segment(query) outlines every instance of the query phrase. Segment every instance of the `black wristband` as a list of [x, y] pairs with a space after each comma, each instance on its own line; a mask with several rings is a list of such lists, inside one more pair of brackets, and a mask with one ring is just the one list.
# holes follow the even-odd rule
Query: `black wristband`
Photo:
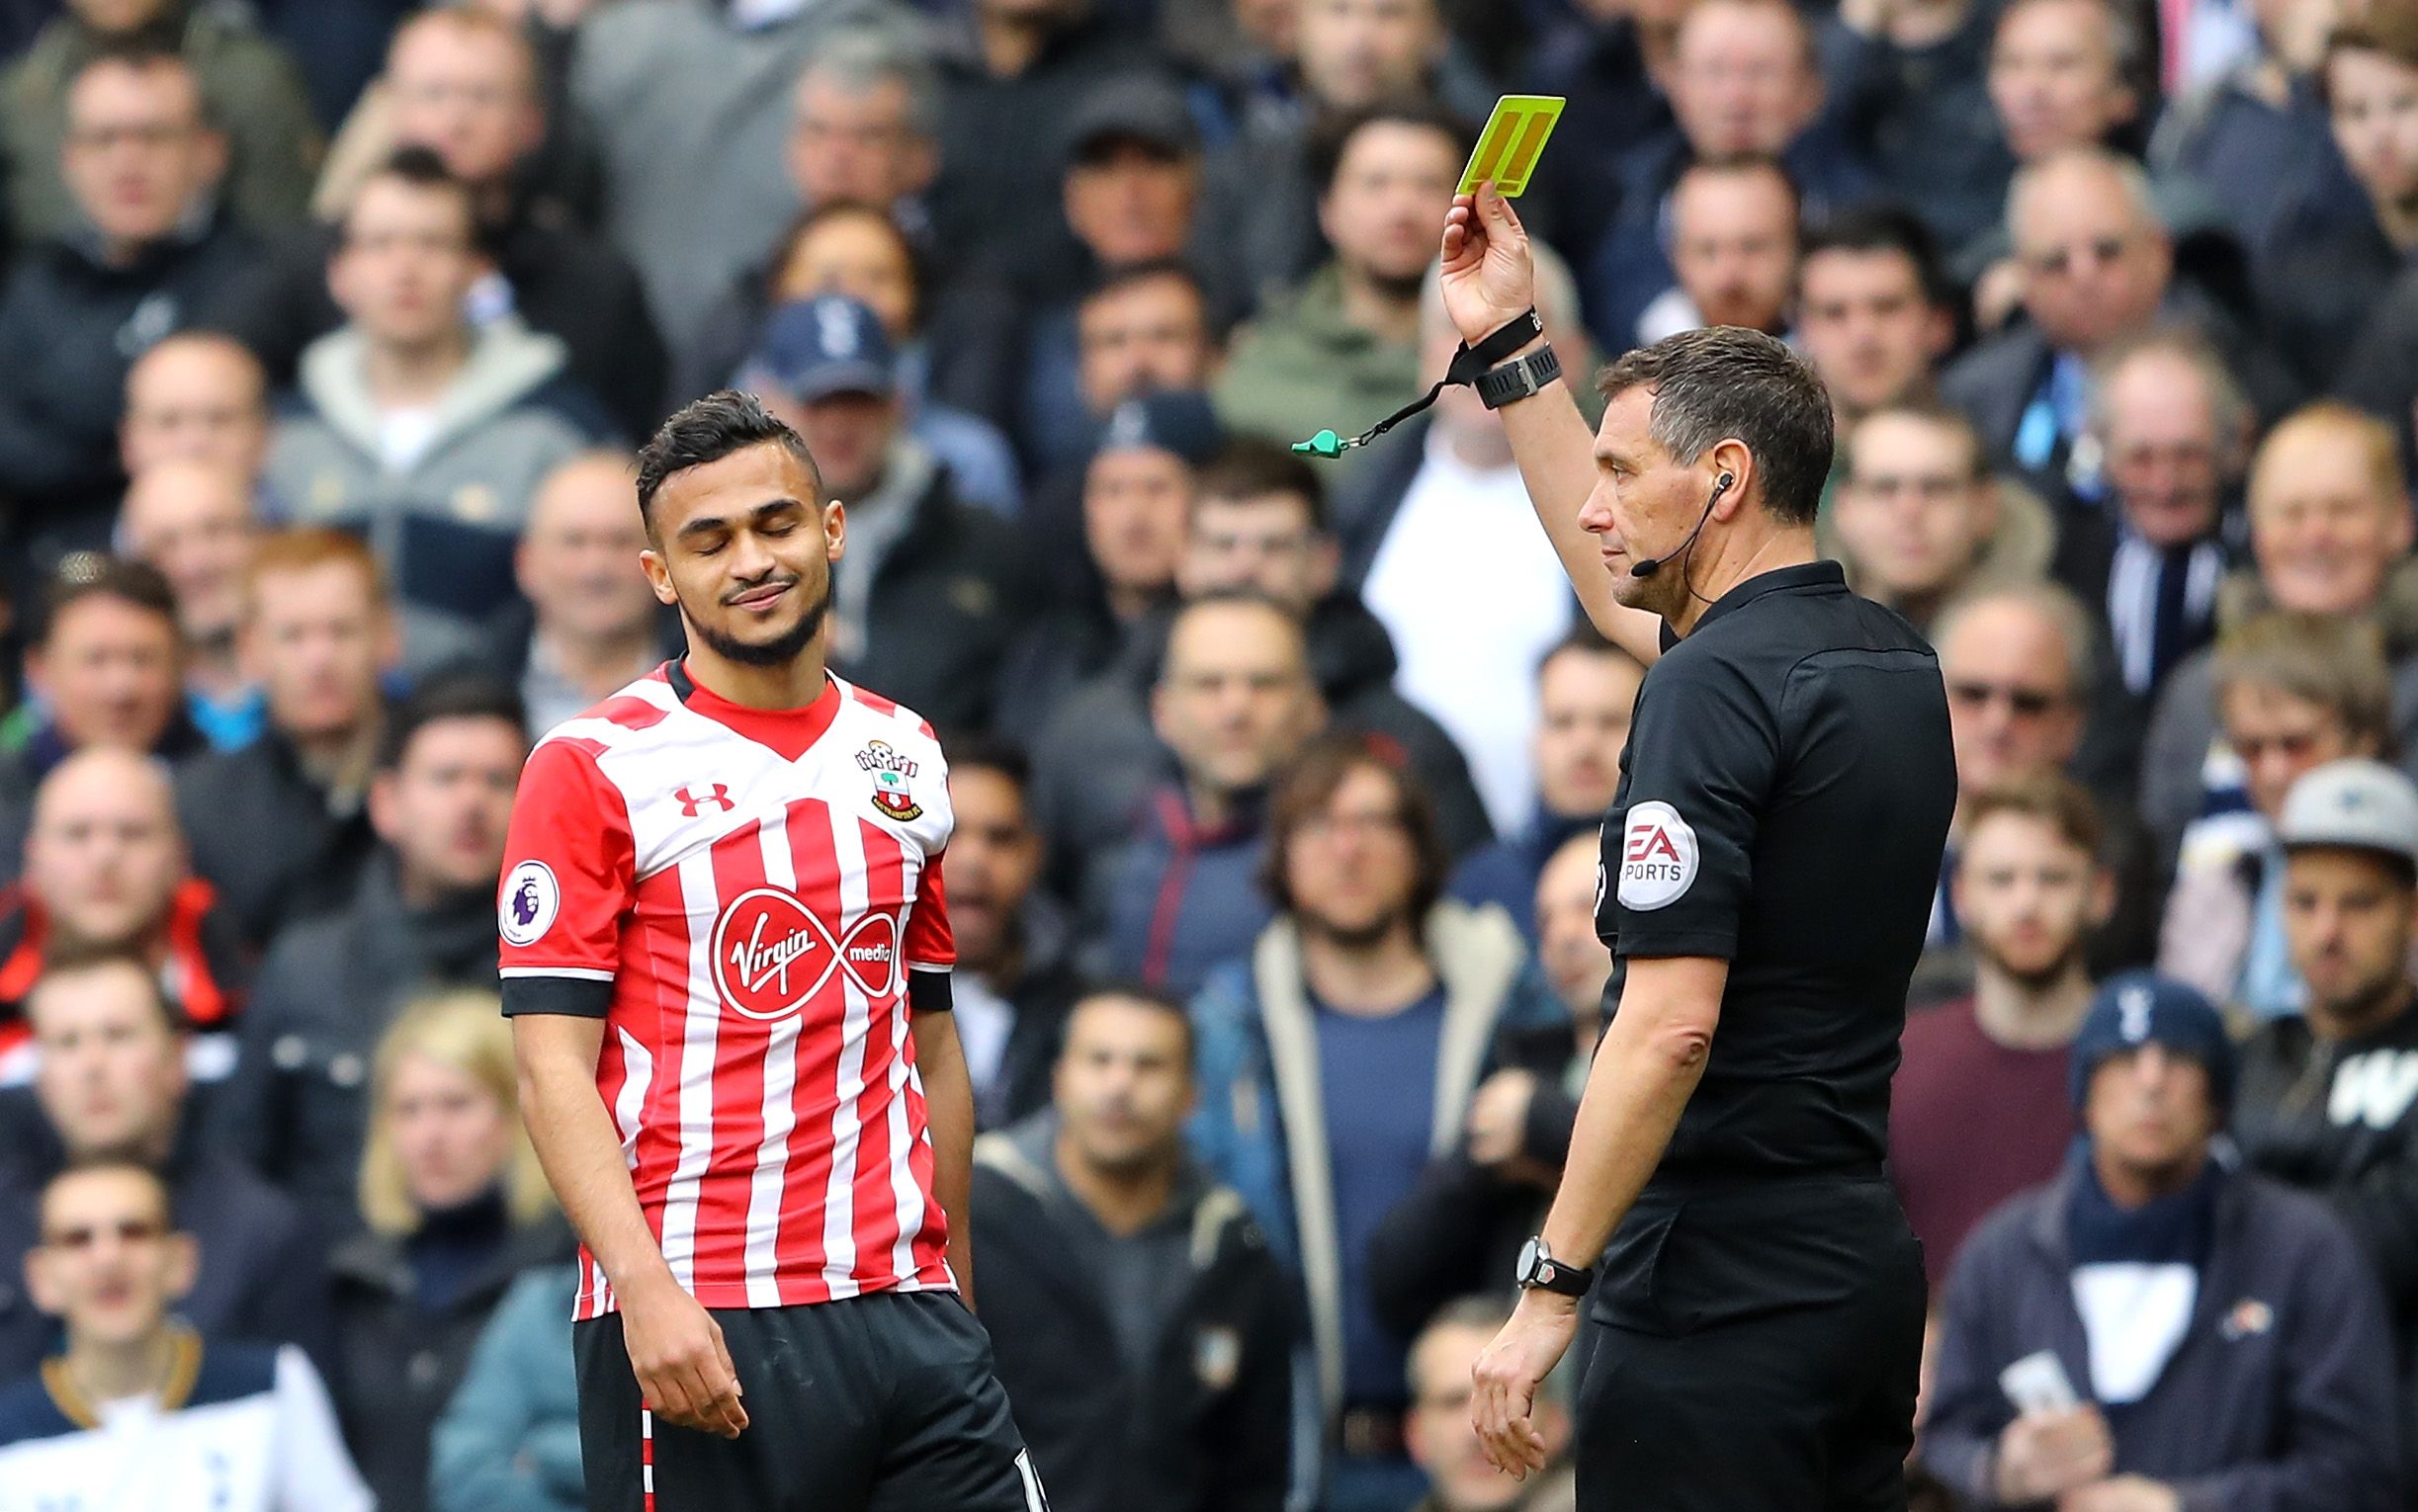
[[1529, 356], [1487, 371], [1476, 379], [1475, 388], [1481, 400], [1490, 411], [1531, 395], [1564, 375], [1556, 351], [1549, 345]]

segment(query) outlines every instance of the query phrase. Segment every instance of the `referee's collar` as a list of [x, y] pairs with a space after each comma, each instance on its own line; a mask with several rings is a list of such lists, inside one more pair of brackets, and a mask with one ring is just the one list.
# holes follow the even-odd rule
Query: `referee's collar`
[[[1834, 588], [1845, 592], [1844, 568], [1840, 562], [1829, 558], [1771, 569], [1746, 579], [1714, 601], [1697, 620], [1688, 633], [1698, 633], [1707, 626], [1751, 602], [1770, 593], [1820, 591]], [[1667, 651], [1682, 638], [1672, 632], [1666, 621], [1663, 645]]]

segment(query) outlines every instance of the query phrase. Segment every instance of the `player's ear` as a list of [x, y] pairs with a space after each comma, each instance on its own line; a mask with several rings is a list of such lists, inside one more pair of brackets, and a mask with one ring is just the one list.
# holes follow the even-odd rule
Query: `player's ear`
[[662, 557], [656, 549], [650, 546], [640, 553], [641, 565], [658, 602], [668, 608], [677, 604], [677, 595]]
[[834, 497], [822, 506], [822, 526], [825, 538], [827, 560], [835, 564], [844, 556], [846, 530], [846, 507]]

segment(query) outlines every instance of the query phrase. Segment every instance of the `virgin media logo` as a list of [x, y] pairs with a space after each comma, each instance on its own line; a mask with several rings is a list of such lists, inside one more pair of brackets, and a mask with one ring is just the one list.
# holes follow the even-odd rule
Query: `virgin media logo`
[[869, 997], [882, 1000], [895, 992], [898, 976], [898, 926], [888, 913], [868, 913], [839, 938], [791, 893], [774, 887], [757, 887], [741, 893], [723, 909], [712, 935], [712, 971], [719, 996], [735, 1012], [752, 1019], [773, 1020], [801, 1011], [839, 971]]

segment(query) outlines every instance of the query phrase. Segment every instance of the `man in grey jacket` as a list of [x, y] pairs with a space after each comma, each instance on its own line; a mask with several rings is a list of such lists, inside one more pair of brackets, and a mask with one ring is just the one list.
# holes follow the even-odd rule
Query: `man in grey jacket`
[[2087, 1132], [2061, 1176], [2000, 1209], [1970, 1239], [1947, 1284], [1920, 1460], [1972, 1508], [2054, 1504], [2063, 1512], [2380, 1512], [2399, 1506], [2389, 1344], [2375, 1281], [2347, 1230], [2318, 1202], [2238, 1169], [2234, 1155], [2213, 1142], [2233, 1094], [2235, 1055], [2218, 1013], [2191, 987], [2138, 972], [2104, 987], [2072, 1050], [2072, 1089]]

